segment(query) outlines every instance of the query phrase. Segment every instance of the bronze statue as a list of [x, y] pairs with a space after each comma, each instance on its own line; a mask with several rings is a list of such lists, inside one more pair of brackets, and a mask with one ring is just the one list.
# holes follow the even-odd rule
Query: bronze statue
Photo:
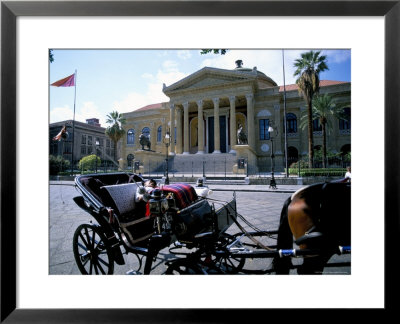
[[237, 140], [239, 145], [247, 144], [247, 137], [245, 133], [241, 124], [239, 124], [239, 128], [237, 134]]
[[152, 149], [151, 148], [150, 136], [151, 135], [147, 136], [146, 135], [142, 133], [139, 138], [139, 142], [142, 147], [142, 150], [144, 150], [144, 146], [147, 146], [148, 150]]

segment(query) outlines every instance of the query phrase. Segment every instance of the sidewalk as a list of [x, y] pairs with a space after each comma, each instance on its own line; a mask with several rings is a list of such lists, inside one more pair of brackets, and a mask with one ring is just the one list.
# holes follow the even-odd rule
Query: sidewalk
[[218, 184], [206, 183], [207, 186], [214, 191], [227, 191], [250, 192], [265, 192], [288, 193], [292, 193], [305, 186], [303, 185], [277, 185], [277, 189], [270, 188], [269, 185], [258, 185], [236, 184], [229, 184], [228, 180], [226, 184]]
[[[292, 193], [305, 186], [306, 185], [277, 185], [275, 189], [270, 188], [269, 185], [251, 185], [243, 183], [237, 183], [236, 181], [212, 180], [207, 180], [205, 185], [214, 191], [227, 191], [250, 192], [265, 192], [288, 193]], [[48, 182], [51, 185], [67, 185], [74, 186], [74, 181], [61, 181], [52, 180]], [[194, 186], [196, 184], [192, 182], [185, 182]], [[171, 183], [175, 183], [179, 181], [171, 181]], [[176, 178], [172, 180], [177, 180]]]

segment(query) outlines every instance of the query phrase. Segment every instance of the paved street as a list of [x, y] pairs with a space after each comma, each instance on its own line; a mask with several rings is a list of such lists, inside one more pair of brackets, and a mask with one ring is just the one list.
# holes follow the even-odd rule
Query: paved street
[[[49, 274], [58, 275], [74, 275], [80, 273], [75, 263], [72, 248], [72, 240], [74, 232], [79, 225], [95, 219], [78, 207], [71, 198], [80, 194], [73, 185], [73, 181], [50, 181], [50, 205], [49, 210], [50, 214], [49, 221], [50, 230], [49, 247]], [[278, 186], [278, 190], [268, 190], [268, 186], [238, 185], [231, 185], [223, 183], [209, 185], [213, 191], [212, 198], [216, 208], [223, 202], [230, 200], [234, 191], [236, 192], [238, 213], [244, 216], [246, 220], [260, 229], [265, 230], [277, 229], [281, 210], [284, 201], [296, 190], [301, 187], [294, 185]], [[159, 255], [154, 265], [152, 274], [162, 274], [165, 270], [164, 261], [172, 257], [168, 249], [163, 249]], [[115, 264], [114, 274], [125, 275], [129, 270], [134, 269], [137, 263], [136, 258], [130, 254], [124, 256], [127, 265], [120, 266]], [[247, 259], [245, 267], [251, 269], [267, 269], [272, 259]], [[340, 268], [329, 267], [323, 272], [327, 274], [350, 274], [350, 267]], [[228, 231], [232, 233], [240, 232], [236, 225], [232, 225]], [[350, 255], [339, 256], [341, 262], [350, 260]], [[302, 260], [294, 260], [295, 264]], [[295, 269], [291, 273], [296, 274]]]

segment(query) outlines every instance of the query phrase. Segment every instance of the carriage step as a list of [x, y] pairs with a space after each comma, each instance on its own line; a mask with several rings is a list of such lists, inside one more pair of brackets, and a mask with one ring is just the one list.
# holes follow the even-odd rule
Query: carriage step
[[134, 270], [128, 270], [130, 271], [126, 272], [126, 275], [142, 275], [142, 273], [138, 271]]

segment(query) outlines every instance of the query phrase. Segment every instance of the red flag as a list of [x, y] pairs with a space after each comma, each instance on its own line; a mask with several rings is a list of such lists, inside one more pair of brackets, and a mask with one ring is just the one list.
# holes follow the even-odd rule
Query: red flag
[[68, 126], [64, 125], [60, 132], [55, 136], [53, 138], [54, 141], [60, 141], [62, 139], [66, 140], [68, 136], [67, 127]]
[[75, 74], [73, 74], [69, 76], [53, 83], [51, 86], [62, 87], [67, 87], [74, 86], [75, 84]]

